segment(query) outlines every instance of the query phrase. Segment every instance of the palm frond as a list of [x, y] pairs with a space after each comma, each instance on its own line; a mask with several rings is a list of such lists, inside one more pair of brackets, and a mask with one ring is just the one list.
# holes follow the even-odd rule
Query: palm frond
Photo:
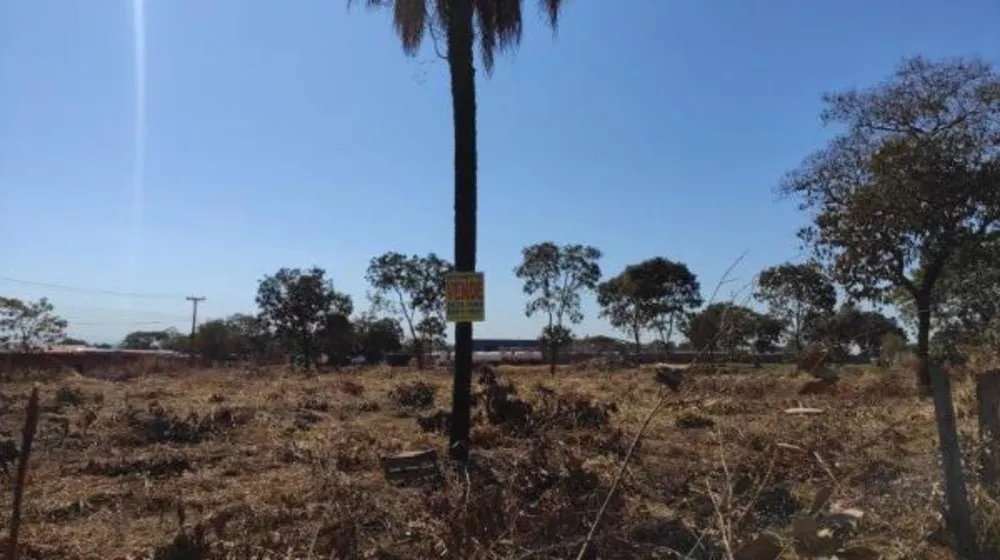
[[401, 41], [404, 52], [409, 55], [414, 55], [418, 52], [424, 36], [427, 18], [427, 9], [426, 0], [395, 0], [393, 16], [394, 27]]
[[558, 26], [558, 17], [564, 3], [564, 0], [539, 0], [540, 8], [543, 13], [548, 17], [549, 25], [555, 30]]
[[[496, 53], [513, 50], [519, 45], [523, 30], [523, 0], [458, 0], [472, 2], [478, 43], [484, 68], [488, 74], [492, 72]], [[394, 28], [401, 41], [404, 52], [409, 55], [417, 54], [426, 33], [435, 31], [428, 26], [436, 25], [438, 29], [448, 29], [448, 5], [451, 0], [347, 0], [348, 7], [360, 3], [369, 8], [385, 8], [392, 7]], [[539, 9], [547, 17], [549, 25], [556, 30], [559, 14], [566, 0], [539, 0]]]
[[479, 45], [484, 66], [487, 73], [492, 71], [496, 51], [502, 52], [515, 48], [519, 44], [523, 30], [522, 11], [522, 0], [474, 0], [474, 5], [479, 35]]
[[356, 4], [361, 4], [370, 9], [378, 9], [392, 7], [393, 11], [393, 26], [400, 39], [404, 53], [411, 56], [417, 54], [422, 43], [424, 37], [427, 20], [427, 0], [347, 0], [348, 9]]

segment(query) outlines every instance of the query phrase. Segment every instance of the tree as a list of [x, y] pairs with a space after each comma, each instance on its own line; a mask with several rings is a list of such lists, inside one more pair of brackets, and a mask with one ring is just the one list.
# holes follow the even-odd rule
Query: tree
[[58, 343], [63, 345], [82, 346], [91, 346], [91, 344], [86, 341], [82, 339], [70, 337], [65, 337]]
[[641, 298], [649, 303], [649, 326], [658, 333], [664, 346], [668, 347], [676, 324], [692, 311], [701, 305], [700, 286], [696, 277], [685, 264], [660, 257], [656, 257], [642, 262], [635, 266], [631, 274], [637, 279]]
[[451, 264], [432, 253], [424, 257], [415, 255], [408, 257], [396, 252], [388, 252], [371, 260], [365, 276], [374, 290], [372, 301], [375, 307], [402, 317], [414, 342], [419, 368], [424, 369], [425, 348], [434, 346], [434, 342], [445, 337], [445, 276], [453, 269]]
[[633, 340], [636, 358], [641, 357], [642, 345], [641, 339], [643, 331], [651, 324], [653, 314], [648, 302], [642, 298], [637, 281], [626, 268], [621, 274], [601, 283], [597, 287], [597, 300], [601, 310], [600, 315], [608, 319], [610, 323], [614, 328], [623, 332]]
[[259, 316], [239, 313], [227, 317], [226, 322], [235, 339], [235, 347], [234, 352], [243, 359], [270, 360], [278, 354], [277, 342], [265, 322]]
[[899, 325], [897, 320], [886, 316], [876, 311], [861, 310], [857, 305], [848, 302], [842, 305], [836, 312], [817, 322], [809, 331], [810, 337], [825, 343], [834, 359], [842, 360], [856, 347], [862, 357], [870, 360], [879, 356], [883, 338], [887, 335], [892, 334], [902, 338], [905, 345], [906, 333]]
[[[394, 26], [406, 54], [415, 55], [419, 50], [425, 35], [444, 36], [451, 84], [454, 140], [455, 269], [462, 272], [474, 272], [476, 268], [477, 219], [477, 175], [476, 96], [474, 48], [478, 42], [482, 64], [488, 76], [492, 71], [495, 54], [517, 46], [520, 42], [522, 27], [522, 0], [395, 0], [364, 0], [367, 5], [377, 7], [393, 7]], [[471, 323], [457, 323], [455, 330], [455, 377], [453, 385], [452, 425], [450, 450], [454, 459], [464, 463], [468, 456], [470, 419], [473, 329]], [[543, 0], [541, 4], [551, 27], [555, 29], [563, 0]]]
[[194, 341], [194, 348], [201, 357], [213, 361], [221, 361], [229, 359], [237, 353], [239, 345], [238, 336], [229, 322], [223, 319], [215, 319], [202, 323], [196, 330]]
[[907, 346], [907, 339], [894, 331], [886, 334], [882, 337], [879, 349], [879, 362], [882, 367], [889, 367], [894, 365]]
[[256, 301], [260, 311], [259, 317], [274, 333], [284, 350], [290, 354], [293, 364], [308, 369], [318, 363], [321, 354], [331, 339], [342, 334], [345, 324], [341, 319], [349, 316], [354, 308], [349, 295], [335, 291], [331, 281], [327, 280], [325, 270], [313, 267], [307, 270], [282, 268], [273, 275], [264, 277], [259, 283]]
[[765, 314], [753, 312], [752, 319], [753, 329], [750, 336], [750, 345], [756, 355], [775, 351], [779, 340], [787, 329], [787, 323], [782, 319]]
[[721, 349], [732, 359], [741, 352], [749, 352], [755, 355], [773, 350], [786, 327], [785, 323], [780, 319], [759, 313], [749, 308], [729, 302], [719, 302], [710, 305], [687, 318], [682, 325], [682, 332], [696, 350], [712, 354]]
[[63, 339], [68, 324], [66, 320], [54, 314], [54, 307], [45, 297], [35, 301], [25, 301], [15, 298], [0, 297], [0, 345], [17, 349], [24, 352], [43, 350]]
[[559, 353], [564, 349], [572, 345], [574, 339], [574, 335], [571, 329], [563, 325], [557, 324], [544, 326], [539, 336], [539, 345], [544, 357], [549, 358], [550, 370], [550, 374], [554, 375], [555, 373]]
[[580, 339], [577, 343], [577, 347], [582, 349], [587, 352], [606, 353], [618, 353], [627, 348], [627, 344], [618, 339], [603, 335], [594, 335]]
[[828, 265], [835, 280], [855, 296], [882, 301], [894, 287], [906, 291], [918, 310], [917, 355], [920, 359], [918, 384], [933, 395], [949, 498], [951, 528], [965, 556], [979, 556], [963, 478], [949, 378], [929, 363], [929, 343], [936, 284], [946, 270], [968, 266], [959, 257], [964, 249], [996, 238], [1000, 217], [1000, 77], [982, 60], [952, 60], [935, 63], [919, 57], [902, 62], [892, 79], [873, 88], [825, 96], [824, 121], [843, 124], [843, 129], [822, 149], [786, 177], [781, 190], [802, 200], [802, 208], [813, 213], [813, 224], [802, 232], [803, 239], [815, 248], [818, 257]]
[[328, 364], [338, 367], [346, 365], [355, 354], [356, 344], [356, 335], [354, 326], [349, 316], [352, 309], [349, 298], [346, 308], [342, 302], [336, 303], [337, 308], [326, 315], [326, 319], [318, 337], [318, 347], [321, 354], [325, 356]]
[[583, 293], [595, 290], [601, 276], [601, 270], [598, 263], [603, 253], [593, 246], [573, 245], [559, 246], [552, 242], [542, 242], [522, 249], [522, 261], [514, 270], [516, 276], [524, 282], [523, 291], [530, 298], [525, 308], [528, 318], [538, 313], [545, 315], [547, 322], [540, 337], [540, 342], [550, 361], [550, 373], [555, 374], [559, 352], [572, 342], [572, 331], [564, 323], [579, 324], [583, 318], [581, 297]]
[[810, 323], [815, 322], [832, 313], [836, 304], [836, 292], [832, 283], [815, 263], [799, 264], [786, 263], [763, 270], [758, 278], [755, 297], [768, 305], [770, 314], [781, 321], [786, 325], [794, 348], [797, 353], [801, 352], [803, 345], [803, 337]]
[[362, 316], [355, 324], [358, 348], [367, 363], [377, 363], [383, 361], [389, 353], [401, 350], [404, 333], [397, 319], [387, 317], [379, 318], [372, 316]]
[[641, 335], [646, 330], [652, 329], [658, 332], [664, 345], [668, 344], [675, 324], [702, 303], [699, 284], [695, 276], [684, 264], [660, 257], [655, 257], [627, 267], [623, 272], [598, 286], [598, 302], [602, 309], [602, 316], [606, 316], [614, 327], [626, 333], [633, 339], [637, 355], [642, 351]]
[[415, 327], [416, 333], [420, 336], [417, 340], [417, 352], [418, 358], [425, 356], [427, 352], [433, 352], [446, 346], [446, 323], [443, 316], [434, 315], [423, 318]]
[[166, 330], [154, 331], [135, 331], [127, 334], [120, 345], [122, 349], [137, 350], [172, 349], [172, 342], [182, 336], [176, 329], [171, 328]]
[[181, 333], [178, 329], [171, 327], [163, 331], [164, 337], [163, 341], [158, 346], [159, 349], [172, 351], [180, 353], [191, 353], [191, 342], [190, 335]]

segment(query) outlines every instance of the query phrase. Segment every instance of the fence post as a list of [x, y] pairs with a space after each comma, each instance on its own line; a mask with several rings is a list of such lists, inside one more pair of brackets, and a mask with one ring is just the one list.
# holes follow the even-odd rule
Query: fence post
[[1000, 429], [1000, 370], [992, 370], [978, 376], [976, 387], [979, 429], [982, 446], [980, 453], [980, 459], [983, 481], [993, 494], [994, 487], [1000, 477]]

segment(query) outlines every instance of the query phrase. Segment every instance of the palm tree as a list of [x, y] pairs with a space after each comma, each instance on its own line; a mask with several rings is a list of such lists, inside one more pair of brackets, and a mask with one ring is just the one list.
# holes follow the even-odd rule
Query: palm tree
[[[394, 27], [406, 54], [415, 56], [428, 34], [435, 41], [443, 33], [447, 50], [445, 54], [450, 73], [453, 109], [454, 147], [455, 270], [461, 272], [472, 272], [476, 269], [477, 193], [476, 96], [474, 47], [478, 43], [482, 65], [488, 75], [492, 72], [495, 54], [509, 50], [519, 44], [522, 32], [522, 0], [348, 0], [348, 5], [362, 1], [369, 7], [392, 8]], [[473, 328], [471, 323], [455, 323], [455, 355], [450, 455], [456, 460], [465, 462], [468, 457]], [[547, 17], [551, 27], [555, 29], [564, 0], [540, 0], [540, 8]]]

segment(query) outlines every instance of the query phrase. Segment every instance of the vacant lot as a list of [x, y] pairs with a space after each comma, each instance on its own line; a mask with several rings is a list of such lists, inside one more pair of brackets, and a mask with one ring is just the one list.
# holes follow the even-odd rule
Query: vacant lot
[[[26, 498], [22, 540], [31, 558], [574, 558], [598, 511], [633, 437], [663, 391], [651, 371], [598, 372], [565, 370], [553, 378], [542, 368], [501, 368], [496, 383], [476, 383], [476, 469], [467, 476], [445, 471], [443, 483], [401, 489], [387, 483], [379, 467], [380, 454], [425, 448], [445, 450], [450, 392], [448, 373], [374, 369], [309, 377], [280, 371], [209, 370], [110, 380], [67, 376], [41, 382], [43, 409]], [[771, 532], [792, 559], [792, 526], [812, 509], [821, 521], [848, 507], [864, 512], [856, 527], [837, 529], [842, 546], [864, 545], [890, 558], [949, 558], [937, 535], [941, 499], [932, 407], [916, 398], [909, 375], [879, 371], [847, 373], [839, 384], [800, 395], [810, 378], [772, 369], [688, 373], [679, 393], [669, 393], [638, 446], [590, 546], [592, 558], [723, 558], [762, 532]], [[14, 380], [3, 385], [0, 401], [1, 435], [19, 439], [30, 382]], [[971, 425], [968, 382], [959, 382], [957, 399], [962, 426]], [[793, 407], [813, 407], [823, 412], [790, 414]], [[822, 488], [832, 489], [829, 499], [812, 504]], [[10, 517], [6, 497], [0, 515]]]

